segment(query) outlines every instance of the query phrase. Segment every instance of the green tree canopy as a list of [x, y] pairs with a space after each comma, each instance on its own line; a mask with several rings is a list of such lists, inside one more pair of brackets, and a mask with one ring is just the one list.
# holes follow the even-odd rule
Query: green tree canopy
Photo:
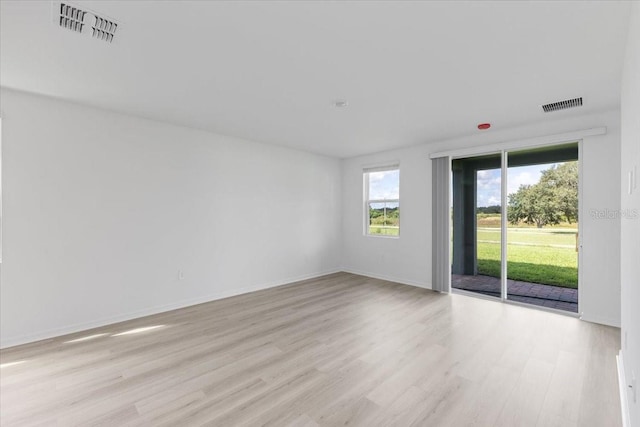
[[515, 224], [522, 221], [531, 224], [535, 224], [539, 228], [551, 224], [558, 224], [564, 218], [570, 223], [578, 220], [578, 167], [577, 162], [568, 162], [557, 166], [555, 165], [543, 171], [540, 181], [533, 185], [521, 185], [517, 192], [509, 195], [508, 206], [508, 221]]
[[578, 162], [566, 162], [558, 166], [554, 166], [542, 172], [540, 184], [549, 187], [553, 193], [559, 209], [565, 217], [568, 222], [571, 223], [578, 220]]

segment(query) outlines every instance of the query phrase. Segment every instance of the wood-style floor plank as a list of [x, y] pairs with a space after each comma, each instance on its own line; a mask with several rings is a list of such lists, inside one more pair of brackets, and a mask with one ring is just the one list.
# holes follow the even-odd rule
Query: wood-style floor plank
[[619, 330], [556, 314], [457, 295], [444, 295], [413, 287], [345, 273], [340, 273], [199, 305], [0, 351], [0, 424], [4, 426], [62, 425], [67, 426], [224, 426], [247, 425], [284, 426], [552, 426], [621, 426], [615, 359], [619, 344]]

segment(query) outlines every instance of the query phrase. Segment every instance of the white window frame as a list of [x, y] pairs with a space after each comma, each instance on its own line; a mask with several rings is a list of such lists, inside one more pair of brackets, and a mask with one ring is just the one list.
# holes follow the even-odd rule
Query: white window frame
[[[372, 203], [397, 203], [399, 210], [400, 208], [400, 167], [399, 163], [388, 164], [388, 165], [373, 167], [367, 167], [363, 168], [363, 220], [363, 231], [365, 236], [374, 237], [398, 239], [400, 236], [400, 224], [398, 227], [398, 236], [376, 234], [370, 234], [370, 218], [369, 205]], [[393, 171], [398, 170], [398, 199], [369, 199], [369, 174], [375, 172]]]

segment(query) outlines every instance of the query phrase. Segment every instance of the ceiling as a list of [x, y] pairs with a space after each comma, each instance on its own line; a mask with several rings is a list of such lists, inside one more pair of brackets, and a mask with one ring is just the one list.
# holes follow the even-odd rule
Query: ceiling
[[[629, 2], [457, 2], [302, 2], [106, 1], [73, 1], [69, 3], [100, 13], [121, 23], [111, 45], [53, 25], [51, 1], [1, 1], [0, 33], [0, 85], [178, 124], [338, 157], [346, 157], [472, 134], [480, 122], [489, 122], [498, 129], [619, 107], [621, 74], [628, 20]], [[585, 106], [570, 110], [544, 114], [539, 105], [583, 95]], [[348, 100], [346, 109], [332, 106], [335, 100]]]

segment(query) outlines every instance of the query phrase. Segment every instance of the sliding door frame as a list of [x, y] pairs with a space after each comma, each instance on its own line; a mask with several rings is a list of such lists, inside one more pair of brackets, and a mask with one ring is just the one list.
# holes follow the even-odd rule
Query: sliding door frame
[[506, 303], [508, 290], [507, 285], [507, 236], [508, 217], [507, 213], [508, 205], [507, 194], [508, 188], [507, 184], [508, 174], [508, 154], [507, 150], [502, 150], [501, 155], [501, 227], [500, 231], [501, 237], [501, 300]]
[[[575, 133], [570, 133], [548, 137], [546, 142], [541, 138], [524, 141], [501, 144], [502, 148], [496, 149], [497, 145], [451, 151], [443, 154], [449, 157], [450, 169], [453, 160], [458, 159], [496, 154], [501, 155], [501, 239], [501, 292], [500, 301], [509, 304], [562, 314], [572, 317], [582, 318], [581, 302], [583, 297], [582, 282], [582, 261], [583, 235], [582, 231], [583, 215], [583, 136], [606, 134], [606, 128], [594, 128], [582, 133], [579, 138], [570, 138]], [[509, 152], [527, 149], [550, 147], [577, 142], [578, 148], [578, 237], [577, 241], [578, 257], [578, 312], [574, 313], [562, 310], [508, 300], [507, 280], [508, 253], [507, 249], [508, 187], [508, 160]], [[498, 298], [453, 288], [449, 278], [449, 289], [453, 292], [494, 301]], [[448, 265], [451, 266], [451, 250], [447, 250]], [[429, 156], [432, 158], [441, 157], [440, 152]], [[451, 227], [450, 218], [447, 217], [447, 227]], [[453, 200], [448, 201], [451, 205]]]

